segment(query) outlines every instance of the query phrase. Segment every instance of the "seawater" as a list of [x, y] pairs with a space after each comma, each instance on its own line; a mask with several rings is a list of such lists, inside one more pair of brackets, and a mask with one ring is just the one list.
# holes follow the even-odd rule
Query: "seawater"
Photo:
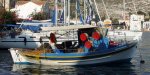
[[[111, 63], [103, 65], [99, 65], [85, 66], [51, 66], [35, 65], [25, 65], [13, 64], [13, 62], [10, 53], [6, 50], [1, 50], [0, 53], [0, 75], [150, 75], [150, 38], [150, 32], [144, 32], [142, 37], [142, 41], [139, 42], [139, 44], [137, 52], [135, 55], [135, 56], [131, 61], [131, 63], [115, 64], [111, 64]], [[140, 61], [142, 59], [146, 62], [143, 64], [141, 64]], [[141, 57], [139, 51], [139, 50], [141, 50]]]

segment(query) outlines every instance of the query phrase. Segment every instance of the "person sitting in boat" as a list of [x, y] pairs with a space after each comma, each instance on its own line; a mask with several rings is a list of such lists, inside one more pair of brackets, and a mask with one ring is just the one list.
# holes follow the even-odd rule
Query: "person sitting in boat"
[[52, 48], [52, 49], [56, 49], [56, 45], [55, 47], [56, 43], [56, 41], [57, 41], [54, 33], [50, 33], [50, 38], [48, 39], [50, 39], [49, 43]]
[[56, 43], [57, 42], [56, 37], [54, 33], [50, 33], [50, 36], [49, 41], [50, 39], [49, 43], [51, 47], [55, 54], [56, 53], [63, 53], [57, 48]]

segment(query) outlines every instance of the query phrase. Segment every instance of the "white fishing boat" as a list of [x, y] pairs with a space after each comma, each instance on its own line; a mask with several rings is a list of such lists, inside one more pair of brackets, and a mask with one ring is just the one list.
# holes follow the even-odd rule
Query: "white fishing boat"
[[[42, 49], [19, 49], [11, 48], [10, 51], [12, 55], [15, 64], [16, 63], [22, 63], [26, 62], [31, 63], [45, 65], [84, 65], [97, 64], [115, 62], [122, 61], [130, 61], [134, 55], [134, 54], [136, 50], [136, 46], [137, 42], [132, 40], [133, 41], [124, 41], [122, 40], [118, 41], [110, 39], [109, 40], [107, 36], [104, 36], [108, 33], [104, 30], [96, 26], [86, 25], [83, 27], [66, 26], [59, 28], [60, 27], [55, 27], [54, 26], [53, 31], [64, 30], [68, 30], [66, 31], [77, 29], [78, 40], [74, 41], [75, 40], [63, 41], [65, 42], [61, 44], [57, 44], [57, 39], [55, 36], [55, 34], [51, 33], [50, 40], [50, 47], [46, 48], [43, 47]], [[78, 43], [73, 44], [71, 43], [76, 42]], [[106, 33], [103, 33], [104, 32]]]

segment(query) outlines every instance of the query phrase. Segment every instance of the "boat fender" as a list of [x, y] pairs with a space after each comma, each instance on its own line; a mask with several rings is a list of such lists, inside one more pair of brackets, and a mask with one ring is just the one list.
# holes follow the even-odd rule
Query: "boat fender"
[[101, 37], [99, 32], [93, 32], [92, 34], [92, 38], [95, 40], [99, 40]]
[[85, 48], [85, 53], [88, 53], [92, 46], [92, 43], [90, 41], [86, 41], [84, 46]]
[[81, 41], [84, 42], [88, 39], [88, 35], [85, 33], [81, 33], [80, 36]]
[[84, 46], [86, 47], [84, 48], [90, 49], [92, 47], [92, 43], [90, 41], [86, 41]]

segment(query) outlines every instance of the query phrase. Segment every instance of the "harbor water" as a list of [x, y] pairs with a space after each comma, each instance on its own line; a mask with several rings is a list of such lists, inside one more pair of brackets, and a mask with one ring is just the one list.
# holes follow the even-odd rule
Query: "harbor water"
[[[10, 53], [6, 50], [1, 50], [0, 53], [0, 75], [150, 75], [150, 38], [150, 32], [144, 32], [142, 36], [142, 40], [139, 42], [138, 49], [136, 52], [135, 56], [131, 61], [131, 63], [113, 64], [111, 63], [102, 65], [102, 64], [100, 65], [96, 64], [98, 65], [84, 66], [51, 66], [35, 65], [36, 64], [29, 65], [13, 64], [13, 62]], [[141, 60], [143, 60], [146, 62], [144, 63], [140, 63]]]

